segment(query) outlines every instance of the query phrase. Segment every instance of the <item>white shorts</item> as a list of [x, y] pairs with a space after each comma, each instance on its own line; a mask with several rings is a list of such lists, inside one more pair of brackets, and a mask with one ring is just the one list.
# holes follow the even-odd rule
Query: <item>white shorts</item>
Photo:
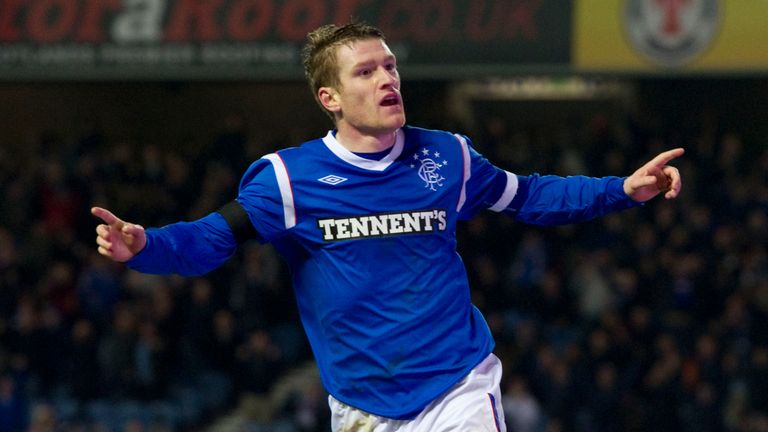
[[432, 432], [451, 431], [474, 432], [506, 432], [501, 401], [500, 382], [502, 371], [501, 361], [491, 353], [460, 382], [430, 404], [414, 420], [395, 420], [373, 415], [349, 406], [330, 396], [329, 403], [332, 414], [332, 432]]

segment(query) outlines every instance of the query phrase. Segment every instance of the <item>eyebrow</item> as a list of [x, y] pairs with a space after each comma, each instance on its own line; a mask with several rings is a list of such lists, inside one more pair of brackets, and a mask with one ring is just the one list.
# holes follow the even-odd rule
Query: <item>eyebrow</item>
[[[374, 59], [368, 59], [370, 60], [361, 61], [352, 65], [352, 69], [358, 69], [358, 68], [378, 63], [378, 61]], [[396, 56], [393, 54], [388, 54], [384, 59], [385, 63], [387, 61], [392, 61], [396, 62]]]

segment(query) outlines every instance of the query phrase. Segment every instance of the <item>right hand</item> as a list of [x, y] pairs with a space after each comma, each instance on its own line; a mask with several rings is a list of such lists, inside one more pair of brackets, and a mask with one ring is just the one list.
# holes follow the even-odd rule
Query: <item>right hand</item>
[[90, 212], [95, 216], [101, 219], [104, 223], [98, 225], [96, 229], [97, 235], [96, 241], [99, 253], [113, 260], [120, 262], [128, 261], [141, 251], [146, 245], [146, 236], [145, 229], [140, 225], [129, 223], [120, 219], [108, 210], [98, 207], [93, 207]]

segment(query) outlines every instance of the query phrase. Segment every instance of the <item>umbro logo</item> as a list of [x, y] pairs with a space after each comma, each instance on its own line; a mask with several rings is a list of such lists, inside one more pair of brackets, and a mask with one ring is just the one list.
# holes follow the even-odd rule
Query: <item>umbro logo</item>
[[318, 181], [331, 185], [336, 185], [348, 180], [347, 178], [342, 177], [334, 175], [328, 175], [326, 176], [318, 179]]

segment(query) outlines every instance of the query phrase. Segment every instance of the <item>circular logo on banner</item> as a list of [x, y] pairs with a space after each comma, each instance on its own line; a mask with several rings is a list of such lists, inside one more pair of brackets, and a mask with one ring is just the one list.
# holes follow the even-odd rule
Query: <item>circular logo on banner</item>
[[668, 67], [680, 66], [690, 61], [708, 48], [716, 35], [720, 21], [721, 8], [719, 0], [627, 0], [625, 7], [625, 23], [626, 31], [633, 46], [655, 63], [661, 66]]

